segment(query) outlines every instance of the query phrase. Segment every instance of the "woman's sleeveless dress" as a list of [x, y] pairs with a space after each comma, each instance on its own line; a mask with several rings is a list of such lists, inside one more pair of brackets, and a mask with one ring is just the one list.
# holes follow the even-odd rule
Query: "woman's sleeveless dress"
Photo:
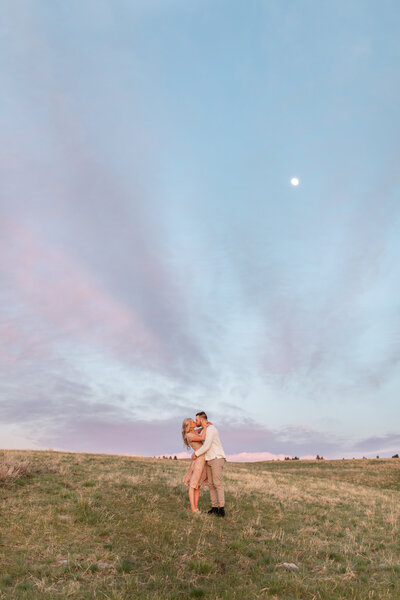
[[[205, 454], [203, 454], [195, 460], [191, 459], [189, 467], [184, 477], [183, 482], [185, 484], [196, 489], [204, 485], [208, 485], [207, 480]], [[202, 442], [196, 441], [192, 441], [193, 434], [189, 433], [187, 437], [193, 450], [198, 450], [202, 446]]]

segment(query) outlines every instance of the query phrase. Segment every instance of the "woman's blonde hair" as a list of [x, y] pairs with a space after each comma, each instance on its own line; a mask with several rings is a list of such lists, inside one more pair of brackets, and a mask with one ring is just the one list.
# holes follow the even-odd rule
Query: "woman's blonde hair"
[[183, 420], [182, 427], [182, 437], [186, 448], [190, 448], [190, 444], [187, 438], [187, 434], [188, 434], [192, 426], [192, 420], [191, 418], [187, 418]]

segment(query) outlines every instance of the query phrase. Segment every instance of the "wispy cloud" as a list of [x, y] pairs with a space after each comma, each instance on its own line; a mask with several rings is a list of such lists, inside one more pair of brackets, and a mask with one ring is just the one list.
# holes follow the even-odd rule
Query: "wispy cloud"
[[400, 434], [396, 433], [389, 433], [384, 436], [376, 436], [363, 439], [359, 441], [354, 445], [354, 449], [358, 452], [366, 452], [369, 456], [377, 454], [383, 456], [394, 453], [400, 453]]
[[[178, 454], [184, 450], [181, 434], [181, 419], [177, 418], [175, 406], [174, 415], [168, 418], [142, 419], [140, 407], [130, 405], [125, 397], [112, 397], [100, 402], [96, 394], [87, 386], [77, 386], [72, 381], [57, 379], [49, 382], [46, 395], [34, 388], [30, 397], [19, 398], [17, 404], [12, 397], [0, 407], [0, 417], [4, 423], [23, 425], [36, 445], [75, 451], [87, 451], [149, 455]], [[305, 456], [319, 453], [328, 456], [336, 456], [340, 448], [340, 439], [327, 440], [326, 434], [301, 427], [282, 430], [269, 430], [248, 420], [240, 424], [217, 423], [226, 453], [232, 455], [280, 456], [292, 455]], [[189, 411], [182, 413], [187, 416]]]
[[[43, 335], [48, 346], [54, 347], [58, 340], [64, 338], [81, 340], [89, 344], [105, 344], [108, 350], [123, 353], [126, 358], [147, 362], [151, 354], [160, 364], [163, 359], [163, 351], [162, 342], [149, 331], [133, 308], [128, 306], [109, 294], [104, 286], [70, 256], [53, 245], [41, 242], [32, 231], [11, 220], [2, 218], [0, 249], [2, 278], [8, 292], [30, 316], [38, 331]], [[16, 324], [4, 323], [9, 335], [17, 336]], [[36, 345], [32, 350], [36, 357], [38, 349]]]

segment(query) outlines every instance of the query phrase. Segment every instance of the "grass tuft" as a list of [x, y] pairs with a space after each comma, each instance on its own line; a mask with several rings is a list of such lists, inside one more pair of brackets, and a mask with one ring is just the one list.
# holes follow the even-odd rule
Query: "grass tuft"
[[8, 456], [5, 452], [0, 455], [0, 485], [4, 485], [13, 483], [16, 484], [29, 477], [34, 473], [38, 472], [38, 468], [29, 460], [18, 460], [12, 456]]
[[117, 566], [117, 571], [121, 573], [130, 573], [134, 571], [135, 569], [135, 565], [134, 560], [130, 557], [126, 557], [121, 559]]

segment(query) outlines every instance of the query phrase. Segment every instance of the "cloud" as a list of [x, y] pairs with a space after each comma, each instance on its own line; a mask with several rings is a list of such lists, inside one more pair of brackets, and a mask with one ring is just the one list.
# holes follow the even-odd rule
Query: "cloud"
[[[319, 220], [309, 218], [307, 206], [297, 220], [289, 213], [287, 217], [287, 236], [280, 246], [280, 257], [274, 244], [265, 244], [265, 251], [254, 256], [232, 255], [236, 272], [241, 283], [245, 311], [252, 307], [259, 320], [258, 359], [259, 371], [268, 380], [282, 386], [295, 383], [318, 392], [329, 386], [339, 391], [341, 386], [368, 389], [373, 378], [377, 386], [397, 368], [395, 357], [399, 355], [399, 342], [394, 334], [395, 326], [387, 330], [384, 356], [377, 357], [372, 351], [367, 363], [361, 360], [363, 341], [374, 327], [385, 332], [388, 315], [387, 304], [366, 304], [366, 297], [391, 292], [386, 263], [388, 239], [399, 216], [399, 206], [395, 195], [397, 160], [393, 155], [375, 188], [367, 192], [355, 203], [350, 185], [341, 190], [340, 176], [332, 184], [332, 188], [314, 209], [320, 214]], [[399, 321], [392, 302], [392, 321]], [[257, 239], [257, 228], [252, 235]]]
[[[128, 306], [109, 293], [99, 281], [67, 254], [56, 247], [45, 243], [37, 238], [31, 230], [3, 216], [2, 220], [0, 244], [0, 276], [5, 284], [11, 303], [12, 296], [24, 312], [22, 322], [30, 322], [42, 336], [49, 349], [57, 344], [59, 337], [83, 341], [88, 344], [103, 345], [111, 352], [115, 352], [134, 362], [149, 363], [151, 358], [159, 364], [166, 360], [166, 349], [153, 332], [148, 330], [133, 307]], [[19, 329], [20, 321], [15, 324], [1, 323], [14, 342], [23, 335]], [[38, 349], [36, 344], [32, 349], [36, 356]]]
[[180, 434], [180, 424], [168, 421], [138, 421], [128, 419], [115, 421], [104, 416], [94, 419], [86, 415], [79, 422], [74, 420], [64, 420], [65, 433], [58, 428], [54, 428], [46, 437], [52, 447], [75, 451], [100, 452], [119, 454], [126, 454], [152, 456], [165, 452], [174, 453], [184, 446], [179, 442]]
[[400, 433], [389, 433], [383, 436], [372, 436], [358, 441], [353, 447], [356, 452], [363, 452], [367, 454], [375, 456], [377, 454], [381, 456], [400, 452]]
[[[177, 378], [210, 377], [212, 369], [202, 345], [204, 330], [194, 317], [196, 300], [191, 293], [187, 275], [172, 258], [170, 233], [165, 225], [165, 210], [154, 182], [154, 171], [157, 167], [158, 137], [152, 126], [153, 119], [144, 120], [134, 86], [128, 89], [112, 69], [103, 69], [93, 77], [93, 60], [98, 65], [98, 56], [83, 48], [79, 72], [87, 70], [88, 77], [69, 79], [71, 54], [65, 53], [45, 27], [45, 19], [25, 18], [10, 8], [10, 16], [24, 41], [23, 49], [6, 38], [10, 64], [19, 64], [19, 69], [9, 69], [9, 92], [25, 115], [29, 115], [41, 131], [15, 130], [2, 147], [0, 166], [5, 190], [0, 207], [6, 237], [3, 244], [3, 274], [13, 273], [16, 252], [23, 251], [24, 269], [9, 285], [17, 285], [16, 296], [23, 291], [28, 310], [32, 301], [36, 311], [44, 299], [45, 317], [64, 325], [63, 335], [75, 334], [83, 327], [82, 336], [97, 329], [96, 343], [117, 348], [129, 359], [151, 361]], [[101, 127], [90, 128], [91, 116], [98, 108]], [[103, 99], [100, 103], [88, 101], [98, 86]], [[39, 103], [46, 114], [45, 121], [39, 123], [36, 112]], [[102, 25], [110, 33], [116, 23], [106, 19]], [[89, 29], [95, 27], [87, 12], [82, 18]], [[31, 141], [40, 136], [40, 151]], [[115, 101], [118, 105], [119, 118], [115, 118]], [[125, 59], [116, 52], [113, 60]], [[126, 153], [121, 152], [121, 144], [126, 144]], [[29, 2], [26, 7], [28, 15], [32, 12]], [[70, 39], [68, 35], [64, 41], [68, 46]], [[132, 77], [136, 73], [132, 64]]]
[[65, 427], [65, 432], [68, 437], [68, 428], [81, 419], [88, 419], [96, 423], [98, 419], [106, 421], [120, 421], [124, 418], [128, 417], [132, 418], [133, 413], [124, 403], [124, 398], [117, 395], [108, 397], [103, 400], [98, 400], [98, 394], [88, 385], [76, 382], [76, 376], [73, 372], [71, 381], [67, 377], [49, 372], [47, 376], [46, 386], [43, 386], [42, 373], [33, 381], [29, 390], [18, 388], [10, 389], [0, 406], [0, 417], [3, 424], [16, 425], [21, 425], [33, 439], [36, 435], [37, 440], [41, 440], [42, 446], [48, 447], [50, 438], [57, 432]]
[[324, 432], [301, 426], [297, 426], [273, 429], [268, 429], [250, 421], [241, 425], [219, 427], [224, 441], [224, 448], [228, 454], [253, 453], [269, 453], [277, 455], [304, 456], [318, 454], [331, 457], [336, 456], [344, 441], [338, 436], [329, 436]]
[[[240, 452], [242, 453], [228, 455], [227, 460], [231, 462], [256, 462], [265, 461], [286, 460], [284, 459], [290, 455], [287, 454], [275, 454], [268, 452]], [[305, 460], [314, 459], [315, 455], [304, 456], [298, 458]], [[291, 455], [290, 458], [294, 458]]]
[[[177, 454], [184, 451], [181, 435], [181, 421], [191, 411], [186, 408], [178, 418], [175, 407], [174, 416], [167, 418], [142, 419], [140, 407], [130, 405], [125, 397], [108, 397], [102, 401], [88, 386], [77, 386], [71, 381], [59, 379], [49, 380], [46, 393], [34, 388], [29, 397], [19, 397], [17, 403], [12, 396], [0, 406], [0, 417], [5, 424], [22, 424], [36, 445], [43, 448], [49, 447], [75, 451], [85, 451], [145, 455]], [[320, 454], [327, 456], [337, 456], [339, 440], [327, 440], [326, 434], [303, 427], [278, 430], [269, 430], [248, 420], [240, 425], [218, 423], [221, 438], [227, 455], [235, 455], [253, 453], [265, 455], [295, 455], [300, 456]]]

